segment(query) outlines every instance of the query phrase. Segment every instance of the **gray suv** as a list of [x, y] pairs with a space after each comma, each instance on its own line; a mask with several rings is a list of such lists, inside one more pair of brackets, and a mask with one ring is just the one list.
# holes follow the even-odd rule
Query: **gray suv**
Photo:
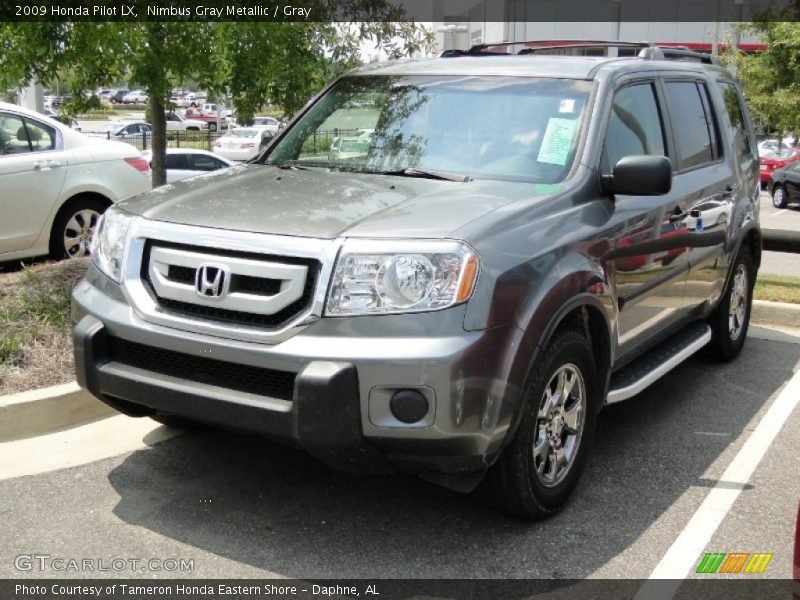
[[[256, 160], [137, 196], [108, 209], [95, 237], [91, 270], [74, 292], [74, 337], [78, 383], [124, 414], [185, 426], [199, 422], [261, 435], [299, 446], [334, 468], [362, 472], [407, 471], [464, 493], [485, 486], [502, 509], [526, 519], [545, 518], [561, 508], [574, 490], [588, 454], [598, 411], [605, 405], [632, 397], [698, 350], [723, 361], [738, 355], [747, 334], [753, 286], [760, 260], [758, 161], [752, 127], [732, 74], [697, 55], [643, 47], [639, 57], [622, 58], [491, 54], [482, 48], [456, 57], [371, 65], [344, 76], [317, 96]], [[331, 152], [336, 140], [363, 140], [350, 152]]]

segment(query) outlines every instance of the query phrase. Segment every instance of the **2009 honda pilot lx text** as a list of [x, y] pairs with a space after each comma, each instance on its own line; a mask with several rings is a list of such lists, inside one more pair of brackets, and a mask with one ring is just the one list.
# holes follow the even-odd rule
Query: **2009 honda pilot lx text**
[[[367, 472], [408, 471], [465, 492], [483, 482], [506, 511], [528, 518], [545, 518], [565, 504], [585, 463], [599, 408], [635, 395], [700, 348], [722, 361], [738, 355], [747, 333], [752, 291], [760, 259], [757, 150], [742, 98], [729, 72], [686, 52], [669, 61], [661, 49], [652, 47], [631, 58], [481, 54], [377, 65], [360, 69], [331, 84], [255, 161], [132, 198], [108, 210], [96, 234], [91, 271], [74, 292], [75, 348], [79, 384], [121, 412], [168, 422], [199, 421], [295, 443], [334, 468]], [[356, 153], [329, 152], [339, 138], [365, 140]]]

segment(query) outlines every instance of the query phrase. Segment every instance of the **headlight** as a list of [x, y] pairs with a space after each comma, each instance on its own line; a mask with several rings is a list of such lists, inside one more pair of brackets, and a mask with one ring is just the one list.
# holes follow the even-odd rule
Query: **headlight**
[[121, 273], [124, 245], [129, 227], [135, 217], [118, 209], [110, 208], [103, 215], [99, 224], [94, 233], [91, 245], [91, 254], [94, 265], [107, 276], [119, 283], [121, 279]]
[[330, 316], [419, 312], [446, 308], [466, 301], [471, 295], [478, 273], [479, 262], [477, 254], [466, 244], [454, 241], [348, 240], [344, 245], [337, 262], [327, 303], [326, 314]]

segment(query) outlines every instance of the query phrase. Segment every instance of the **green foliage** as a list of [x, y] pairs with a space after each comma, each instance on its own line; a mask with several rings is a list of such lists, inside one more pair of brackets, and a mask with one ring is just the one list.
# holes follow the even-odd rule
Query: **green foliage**
[[768, 129], [782, 137], [785, 132], [800, 133], [800, 23], [762, 20], [747, 26], [746, 29], [757, 33], [767, 44], [767, 50], [752, 55], [738, 54], [732, 60], [741, 79], [751, 112], [765, 119]]
[[94, 111], [102, 111], [106, 109], [105, 105], [101, 101], [97, 95], [91, 94], [89, 97], [80, 94], [72, 96], [69, 101], [63, 104], [60, 108], [61, 113], [68, 115], [72, 115], [88, 113]]
[[0, 339], [0, 365], [5, 364], [10, 364], [14, 363], [22, 352], [22, 343], [12, 334], [8, 334], [1, 338]]
[[48, 83], [62, 75], [73, 90], [88, 90], [111, 81], [127, 79], [131, 88], [140, 87], [148, 92], [153, 128], [153, 183], [158, 186], [165, 181], [164, 163], [166, 150], [165, 109], [172, 87], [193, 82], [207, 90], [211, 97], [231, 97], [239, 119], [247, 123], [263, 104], [276, 103], [287, 116], [295, 113], [326, 83], [356, 64], [362, 40], [370, 40], [392, 57], [428, 51], [433, 35], [414, 23], [402, 21], [403, 13], [382, 0], [318, 0], [320, 11], [335, 10], [352, 15], [354, 24], [343, 22], [114, 22], [89, 23], [0, 22], [0, 89], [22, 87], [34, 79]]
[[71, 325], [71, 291], [77, 283], [85, 274], [89, 259], [76, 259], [47, 265], [42, 265], [31, 268], [24, 267], [20, 274], [13, 274], [13, 279], [4, 281], [4, 287], [0, 291], [0, 366], [17, 364], [24, 360], [25, 351], [30, 348], [43, 336], [51, 335], [53, 331], [67, 332]]

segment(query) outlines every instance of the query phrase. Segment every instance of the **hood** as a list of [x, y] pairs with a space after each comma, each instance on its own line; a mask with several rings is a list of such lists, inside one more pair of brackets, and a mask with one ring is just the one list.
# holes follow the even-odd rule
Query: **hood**
[[181, 182], [164, 186], [122, 202], [120, 206], [129, 212], [154, 220], [233, 230], [331, 239], [342, 236], [374, 237], [441, 238], [472, 221], [507, 204], [536, 194], [536, 185], [487, 181], [455, 182], [317, 170], [284, 170], [269, 166], [249, 164], [213, 172]]

